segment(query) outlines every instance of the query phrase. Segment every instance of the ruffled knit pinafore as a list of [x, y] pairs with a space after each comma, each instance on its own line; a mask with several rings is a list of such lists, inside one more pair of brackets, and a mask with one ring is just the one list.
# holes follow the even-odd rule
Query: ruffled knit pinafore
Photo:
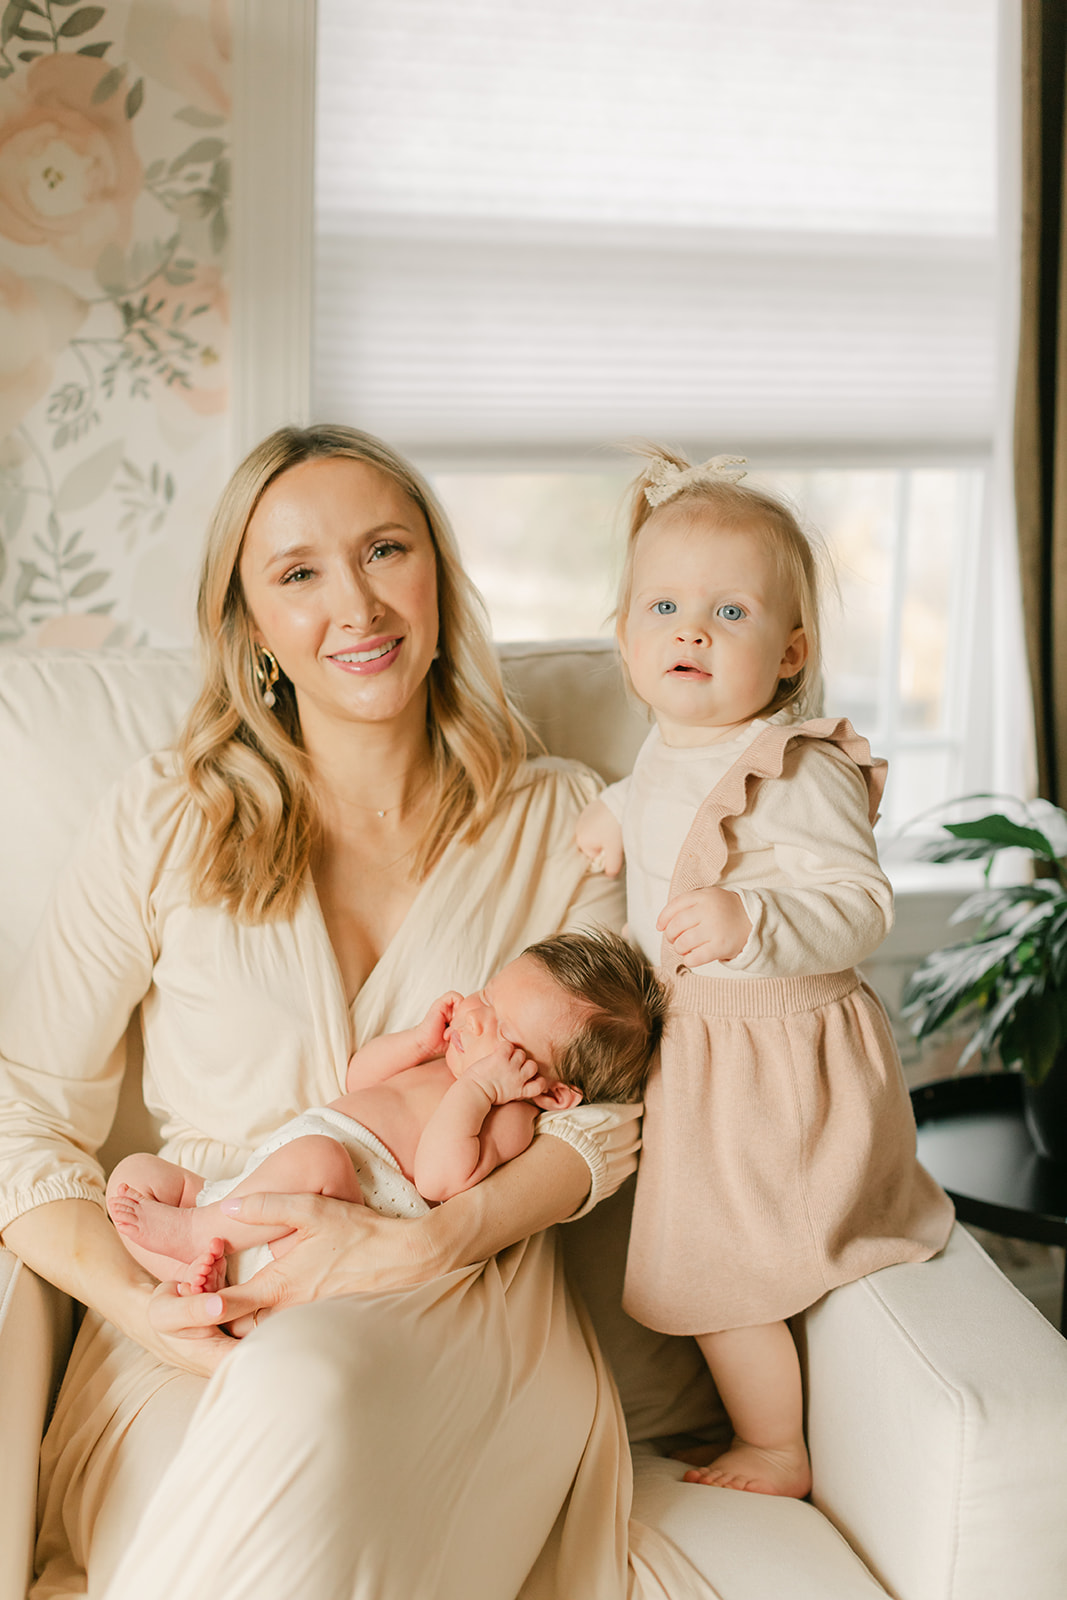
[[[623, 1303], [630, 1316], [663, 1333], [694, 1334], [778, 1321], [811, 1305], [830, 1289], [897, 1262], [926, 1260], [944, 1246], [954, 1219], [950, 1200], [916, 1160], [914, 1121], [891, 1028], [882, 1004], [856, 970], [791, 978], [708, 977], [691, 973], [664, 942], [662, 970], [671, 987], [671, 1018], [646, 1098], [643, 1138]], [[800, 724], [768, 727], [748, 747], [702, 803], [675, 866], [670, 896], [716, 883], [728, 859], [722, 823], [745, 812], [758, 783], [781, 781], [787, 751], [800, 739], [829, 741], [854, 761], [866, 780], [872, 823], [885, 780], [885, 762], [872, 760], [868, 745], [844, 719], [819, 719]]]

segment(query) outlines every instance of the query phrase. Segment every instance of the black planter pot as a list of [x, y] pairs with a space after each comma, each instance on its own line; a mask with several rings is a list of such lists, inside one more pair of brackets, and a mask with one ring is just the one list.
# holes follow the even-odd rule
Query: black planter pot
[[1041, 1156], [1053, 1161], [1067, 1163], [1067, 1051], [1061, 1051], [1041, 1084], [1036, 1086], [1023, 1078], [1023, 1106], [1026, 1125], [1032, 1141]]

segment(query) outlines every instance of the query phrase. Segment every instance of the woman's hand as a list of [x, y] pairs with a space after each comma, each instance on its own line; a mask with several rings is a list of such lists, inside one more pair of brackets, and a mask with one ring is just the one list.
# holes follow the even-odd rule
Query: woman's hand
[[224, 1306], [219, 1318], [238, 1337], [248, 1333], [260, 1316], [285, 1307], [349, 1294], [387, 1292], [431, 1280], [442, 1269], [420, 1220], [380, 1217], [366, 1206], [317, 1195], [284, 1195], [260, 1193], [242, 1196], [231, 1213], [244, 1223], [263, 1225], [265, 1238], [290, 1229], [283, 1254], [260, 1270], [244, 1284], [227, 1287], [216, 1297]]
[[751, 933], [751, 924], [740, 897], [731, 891], [715, 887], [707, 887], [676, 896], [661, 912], [656, 925], [679, 955], [692, 967], [733, 959], [743, 949]]
[[235, 1348], [234, 1339], [218, 1326], [225, 1316], [225, 1308], [220, 1295], [182, 1295], [176, 1283], [159, 1283], [149, 1294], [145, 1307], [144, 1326], [140, 1329], [128, 1326], [123, 1329], [163, 1362], [201, 1376], [209, 1377]]
[[240, 1336], [251, 1330], [253, 1320], [278, 1309], [322, 1298], [396, 1291], [423, 1284], [452, 1271], [479, 1262], [574, 1213], [588, 1194], [591, 1170], [581, 1155], [561, 1138], [544, 1137], [478, 1183], [414, 1220], [379, 1217], [366, 1206], [314, 1195], [286, 1196], [265, 1193], [240, 1196], [240, 1221], [263, 1225], [265, 1237], [291, 1229], [285, 1253], [243, 1284], [220, 1291], [224, 1307], [221, 1320]]

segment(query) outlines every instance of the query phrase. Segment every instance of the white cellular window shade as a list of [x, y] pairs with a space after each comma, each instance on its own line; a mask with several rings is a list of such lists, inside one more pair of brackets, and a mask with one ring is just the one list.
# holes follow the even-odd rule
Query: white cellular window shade
[[425, 460], [576, 460], [604, 442], [638, 434], [759, 454], [938, 454], [988, 449], [994, 417], [996, 0], [417, 0], [318, 0], [314, 415], [358, 422]]

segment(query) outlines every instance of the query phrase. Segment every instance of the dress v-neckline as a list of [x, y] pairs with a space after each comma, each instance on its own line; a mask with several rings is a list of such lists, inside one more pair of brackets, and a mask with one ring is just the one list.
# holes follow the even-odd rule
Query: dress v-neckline
[[418, 886], [415, 894], [399, 924], [352, 998], [348, 999], [339, 960], [327, 927], [313, 875], [309, 867], [305, 882], [305, 898], [311, 919], [317, 930], [317, 937], [325, 948], [331, 987], [341, 1012], [347, 1019], [353, 1038], [356, 1032], [355, 1025], [357, 1008], [367, 996], [373, 1001], [375, 991], [383, 983], [421, 903], [457, 847], [457, 840], [452, 839], [430, 871]]

